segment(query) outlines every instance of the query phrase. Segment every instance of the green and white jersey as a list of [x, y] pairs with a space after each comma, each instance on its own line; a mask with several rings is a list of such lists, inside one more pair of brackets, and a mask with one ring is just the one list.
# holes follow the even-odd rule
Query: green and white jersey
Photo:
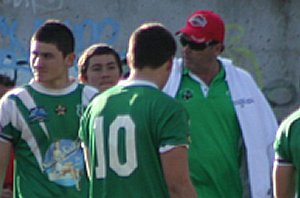
[[240, 177], [240, 166], [242, 153], [240, 147], [241, 133], [238, 121], [225, 77], [225, 72], [223, 67], [215, 77], [208, 87], [200, 79], [193, 75], [185, 67], [180, 86], [176, 96], [177, 100], [182, 103], [187, 110], [191, 119], [191, 142], [189, 152], [189, 167], [191, 179], [199, 197], [206, 198], [238, 198], [242, 197], [242, 185]]
[[89, 197], [105, 198], [118, 197], [123, 197], [138, 198], [143, 197], [152, 198], [160, 198], [169, 197], [160, 159], [160, 153], [166, 152], [175, 147], [188, 144], [188, 116], [186, 110], [176, 101], [158, 90], [154, 84], [144, 81], [130, 81], [124, 84], [120, 84], [96, 97], [88, 107], [83, 116], [81, 125], [80, 136], [87, 146], [89, 152], [90, 164], [89, 169], [91, 174], [90, 189]]
[[[300, 139], [300, 109], [299, 109], [293, 113], [284, 120], [281, 124], [277, 132], [276, 138], [274, 143], [275, 157], [275, 163], [280, 166], [294, 166], [296, 170], [300, 169], [300, 159], [299, 155], [300, 151], [299, 143]], [[296, 171], [297, 184], [297, 188], [296, 190], [299, 194], [300, 190], [300, 172]]]
[[82, 152], [78, 138], [78, 133], [80, 118], [84, 109], [92, 98], [97, 94], [97, 90], [91, 87], [79, 84], [75, 82], [65, 89], [59, 90], [50, 90], [43, 87], [36, 82], [32, 82], [28, 85], [14, 89], [7, 94], [1, 99], [0, 106], [0, 141], [7, 141], [12, 143], [14, 147], [15, 157], [15, 162], [14, 193], [15, 197], [34, 198], [49, 197], [67, 197], [65, 198], [87, 197], [87, 178], [84, 169], [84, 162]]

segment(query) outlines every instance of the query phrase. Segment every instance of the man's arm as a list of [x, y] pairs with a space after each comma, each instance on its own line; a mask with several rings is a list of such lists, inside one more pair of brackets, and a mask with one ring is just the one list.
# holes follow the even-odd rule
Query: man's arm
[[172, 149], [160, 155], [162, 163], [164, 173], [169, 192], [171, 198], [196, 198], [197, 196], [193, 186], [190, 180], [188, 167], [187, 152], [187, 148], [183, 146], [181, 146]]
[[292, 166], [280, 166], [275, 164], [273, 170], [273, 183], [274, 187], [273, 191], [274, 195], [275, 198], [291, 198], [295, 197], [295, 168]]
[[11, 143], [2, 141], [0, 140], [0, 172], [0, 196], [2, 193], [3, 184], [6, 173], [7, 166], [9, 161], [11, 149], [12, 147]]

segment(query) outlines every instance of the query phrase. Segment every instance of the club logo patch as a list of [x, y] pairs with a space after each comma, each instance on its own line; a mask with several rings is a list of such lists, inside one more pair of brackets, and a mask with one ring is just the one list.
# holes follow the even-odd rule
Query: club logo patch
[[37, 107], [30, 109], [29, 117], [29, 121], [32, 122], [42, 122], [46, 120], [48, 115], [46, 111], [43, 107]]
[[200, 15], [196, 15], [191, 18], [188, 20], [191, 25], [195, 27], [205, 27], [207, 23], [207, 21], [205, 17], [203, 15], [199, 14]]
[[193, 99], [193, 95], [194, 95], [192, 90], [190, 89], [183, 89], [185, 90], [181, 90], [180, 93], [181, 98], [185, 101], [187, 101], [191, 99], [192, 97]]
[[43, 165], [44, 169], [48, 176], [49, 180], [54, 182], [60, 185], [69, 187], [76, 186], [77, 190], [80, 190], [79, 182], [80, 178], [83, 173], [84, 167], [83, 153], [80, 146], [80, 142], [66, 139], [62, 139], [51, 144], [46, 153], [44, 158]]

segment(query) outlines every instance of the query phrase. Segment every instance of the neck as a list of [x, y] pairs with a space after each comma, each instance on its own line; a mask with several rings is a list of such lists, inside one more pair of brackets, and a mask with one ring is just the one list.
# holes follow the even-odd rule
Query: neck
[[37, 80], [35, 81], [37, 82], [44, 87], [50, 89], [63, 89], [71, 85], [75, 80], [74, 78], [67, 78], [65, 79], [56, 81], [48, 82], [47, 81], [45, 82]]
[[146, 68], [142, 69], [132, 69], [128, 78], [128, 80], [144, 80], [149, 81], [155, 84], [160, 88], [158, 89], [162, 89], [164, 85], [164, 82], [162, 82], [162, 78], [163, 79], [160, 74], [159, 69], [155, 69]]
[[195, 67], [198, 69], [194, 69], [190, 71], [197, 76], [209, 86], [215, 76], [219, 73], [220, 69], [220, 65], [218, 61], [213, 61], [215, 62], [211, 62], [208, 64]]

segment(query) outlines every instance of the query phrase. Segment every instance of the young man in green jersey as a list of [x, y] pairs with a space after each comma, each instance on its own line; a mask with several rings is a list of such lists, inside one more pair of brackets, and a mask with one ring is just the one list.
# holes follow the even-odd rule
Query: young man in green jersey
[[95, 98], [83, 115], [79, 134], [84, 143], [88, 171], [90, 178], [90, 192], [89, 197], [129, 197], [133, 198], [138, 197], [156, 198], [173, 197], [191, 198], [196, 196], [188, 175], [187, 153], [188, 139], [188, 115], [182, 106], [174, 100], [160, 91], [167, 79], [172, 65], [172, 59], [176, 50], [176, 45], [174, 39], [168, 30], [159, 23], [145, 23], [135, 30], [130, 37], [127, 58], [131, 71], [128, 80], [122, 82]]
[[300, 159], [299, 155], [300, 151], [299, 143], [300, 139], [300, 109], [299, 109], [290, 115], [281, 123], [277, 133], [276, 139], [274, 144], [275, 154], [275, 161], [273, 171], [273, 179], [274, 187], [273, 191], [276, 198], [291, 198], [300, 197], [300, 175], [299, 171], [300, 167]]
[[84, 169], [84, 164], [83, 155], [78, 138], [79, 119], [83, 110], [89, 102], [99, 91], [91, 87], [79, 84], [73, 79], [69, 78], [68, 70], [72, 65], [75, 58], [74, 49], [74, 38], [73, 34], [69, 28], [61, 22], [54, 20], [49, 20], [42, 25], [32, 36], [30, 44], [30, 64], [33, 74], [33, 78], [29, 84], [13, 89], [1, 99], [0, 108], [0, 186], [2, 186], [5, 171], [12, 147], [14, 149], [15, 159], [14, 197], [33, 198], [50, 197], [56, 197], [77, 198], [87, 197], [87, 179]]
[[277, 127], [277, 121], [267, 101], [249, 73], [234, 65], [231, 60], [219, 57], [224, 49], [225, 26], [221, 16], [209, 10], [198, 10], [189, 16], [184, 27], [178, 31], [182, 49], [183, 59], [174, 59], [171, 75], [163, 90], [185, 106], [189, 113], [191, 120], [191, 143], [189, 151], [189, 164], [191, 179], [200, 198], [268, 198], [272, 197], [271, 173], [274, 156], [272, 145]]

